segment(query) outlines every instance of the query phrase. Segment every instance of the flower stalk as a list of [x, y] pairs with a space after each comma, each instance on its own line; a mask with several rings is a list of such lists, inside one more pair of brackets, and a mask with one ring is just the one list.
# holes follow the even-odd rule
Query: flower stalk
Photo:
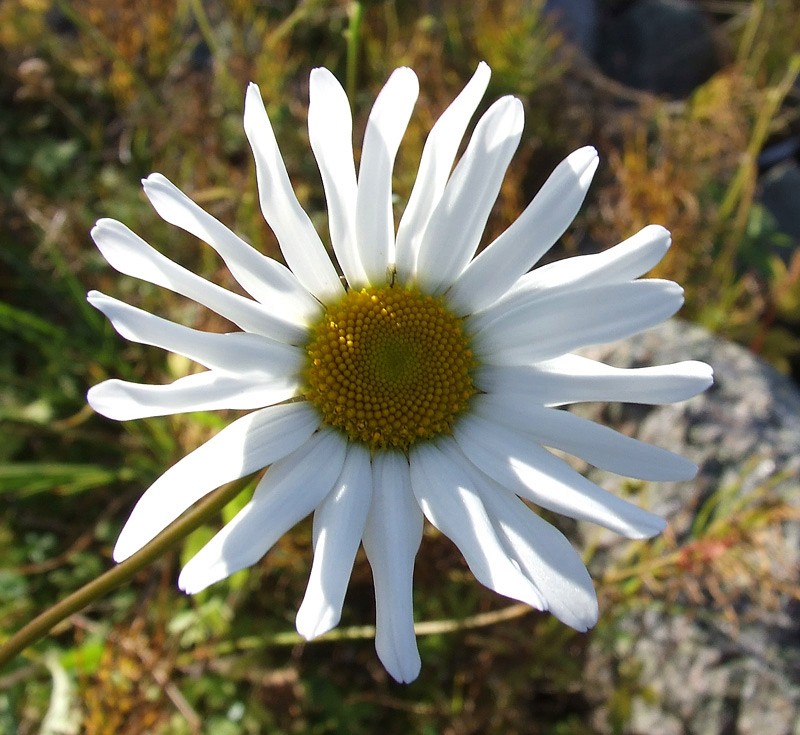
[[134, 577], [136, 573], [158, 560], [162, 555], [185, 539], [189, 534], [207, 522], [242, 491], [251, 480], [249, 476], [221, 487], [191, 509], [135, 554], [77, 590], [35, 618], [8, 639], [0, 648], [0, 667], [5, 666], [24, 650], [46, 636], [56, 625], [117, 588]]

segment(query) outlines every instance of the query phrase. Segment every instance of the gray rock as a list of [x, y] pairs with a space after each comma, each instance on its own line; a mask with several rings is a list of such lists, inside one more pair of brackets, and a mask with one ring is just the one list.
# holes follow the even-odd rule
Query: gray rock
[[763, 177], [759, 199], [775, 219], [778, 229], [800, 243], [800, 166], [792, 162], [787, 162], [772, 169]]
[[[699, 359], [714, 366], [716, 382], [712, 389], [688, 402], [660, 407], [629, 406], [581, 407], [582, 414], [613, 422], [636, 437], [690, 457], [701, 466], [697, 479], [684, 483], [643, 483], [634, 501], [667, 517], [678, 544], [687, 542], [702, 505], [719, 487], [729, 488], [728, 500], [761, 502], [763, 490], [769, 485], [771, 497], [786, 504], [793, 515], [762, 530], [757, 542], [746, 539], [735, 549], [737, 557], [754, 561], [761, 572], [733, 580], [724, 603], [713, 589], [703, 588], [704, 576], [678, 585], [681, 594], [668, 605], [648, 604], [645, 609], [627, 612], [617, 624], [615, 641], [595, 639], [590, 646], [588, 666], [592, 672], [638, 670], [639, 689], [632, 695], [630, 720], [624, 732], [666, 735], [800, 735], [800, 573], [800, 393], [794, 384], [744, 349], [715, 337], [702, 330], [675, 320], [634, 339], [585, 351], [588, 356], [623, 367]], [[587, 541], [600, 544], [599, 566], [623, 554], [630, 543], [606, 532], [582, 529]], [[610, 474], [593, 471], [588, 474], [605, 488], [622, 494], [631, 483]], [[609, 731], [600, 704], [598, 731]]]
[[599, 17], [596, 0], [546, 0], [544, 7], [544, 13], [552, 18], [556, 27], [563, 35], [565, 39], [579, 48], [590, 58], [595, 54], [599, 29]]
[[685, 0], [638, 0], [618, 14], [608, 19], [601, 32], [598, 47], [597, 61], [606, 74], [616, 80], [634, 88], [677, 97], [684, 97], [709, 78], [719, 67], [711, 23], [696, 3]]

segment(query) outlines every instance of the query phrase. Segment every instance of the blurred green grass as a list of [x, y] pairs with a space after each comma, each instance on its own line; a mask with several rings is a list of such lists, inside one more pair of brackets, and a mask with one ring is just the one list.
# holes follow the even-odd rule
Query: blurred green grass
[[[778, 258], [782, 239], [755, 200], [756, 155], [767, 137], [784, 130], [798, 110], [785, 104], [798, 69], [800, 9], [790, 1], [729, 3], [730, 21], [720, 26], [729, 57], [723, 69], [685, 101], [676, 104], [640, 94], [620, 100], [562, 41], [533, 4], [519, 0], [470, 3], [442, 0], [433, 16], [424, 2], [266, 2], [7, 0], [0, 6], [0, 419], [0, 639], [110, 565], [110, 548], [131, 504], [160, 472], [223, 425], [228, 416], [198, 414], [116, 424], [96, 416], [85, 405], [85, 389], [108, 376], [159, 383], [186, 373], [183, 361], [120, 339], [84, 299], [93, 287], [201, 329], [225, 327], [166, 291], [119, 276], [98, 255], [87, 234], [98, 216], [119, 218], [170, 257], [228, 287], [236, 288], [208, 248], [157, 219], [140, 192], [139, 178], [160, 170], [262, 251], [277, 256], [277, 247], [257, 208], [254, 171], [240, 122], [245, 84], [258, 81], [300, 200], [324, 233], [324, 197], [304, 128], [309, 68], [324, 64], [348, 85], [358, 141], [375, 94], [392, 69], [406, 63], [420, 75], [421, 95], [396, 166], [395, 189], [402, 204], [410, 189], [426, 131], [483, 58], [495, 70], [486, 103], [504, 93], [519, 94], [526, 107], [526, 130], [488, 227], [487, 240], [514, 220], [559, 159], [586, 142], [599, 145], [604, 162], [580, 219], [563, 240], [564, 253], [577, 251], [581, 233], [608, 247], [651, 221], [670, 227], [676, 244], [657, 275], [678, 279], [687, 289], [686, 316], [758, 350], [786, 371], [800, 355], [800, 259]], [[291, 630], [310, 562], [310, 526], [305, 522], [280, 542], [263, 564], [189, 600], [175, 589], [176, 554], [55, 631], [0, 676], [0, 732], [31, 733], [59, 706], [87, 733], [439, 733], [586, 733], [594, 706], [594, 682], [585, 679], [581, 658], [587, 639], [547, 616], [531, 613], [520, 621], [420, 638], [423, 675], [408, 688], [391, 685], [367, 639], [305, 645], [280, 637]], [[742, 508], [697, 528], [687, 551], [669, 540], [637, 545], [598, 581], [604, 615], [594, 635], [613, 642], [616, 618], [633, 606], [672, 599], [671, 575], [691, 556], [694, 575], [726, 579], [716, 557], [690, 554], [719, 538], [747, 540], [780, 510], [765, 502]], [[502, 602], [475, 584], [449, 542], [428, 532], [417, 565], [415, 602], [417, 620], [457, 620], [502, 607]], [[362, 558], [358, 560], [341, 623], [343, 627], [373, 622], [372, 580]], [[621, 732], [639, 683], [634, 672], [619, 670], [608, 726]], [[201, 528], [186, 543], [184, 558], [212, 532]], [[655, 583], [647, 585], [636, 573], [644, 564]]]

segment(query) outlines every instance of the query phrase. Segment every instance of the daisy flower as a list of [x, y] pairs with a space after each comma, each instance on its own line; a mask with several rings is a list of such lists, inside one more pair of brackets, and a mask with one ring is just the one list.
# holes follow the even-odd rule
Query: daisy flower
[[460, 161], [452, 167], [461, 141], [487, 87], [491, 70], [481, 62], [471, 80], [437, 121], [426, 140], [413, 190], [395, 232], [391, 182], [394, 160], [418, 94], [418, 79], [409, 68], [396, 69], [378, 96], [367, 121], [358, 174], [354, 166], [351, 113], [345, 91], [326, 68], [311, 71], [308, 133], [325, 191], [334, 264], [292, 188], [257, 85], [248, 86], [243, 123], [255, 158], [260, 204], [288, 267], [259, 253], [158, 173], [143, 180], [144, 191], [161, 218], [210, 244], [251, 299], [232, 293], [172, 262], [118, 221], [102, 218], [91, 233], [104, 258], [118, 271], [167, 288], [212, 310], [240, 328], [230, 333], [207, 333], [174, 323], [95, 291], [87, 296], [124, 338], [178, 353], [208, 368], [161, 386], [109, 380], [90, 389], [87, 400], [97, 412], [117, 420], [217, 409], [251, 410], [165, 472], [142, 496], [120, 534], [113, 557], [120, 562], [141, 548], [198, 500], [221, 485], [267, 468], [249, 503], [187, 563], [179, 578], [179, 587], [191, 594], [259, 561], [282, 534], [313, 511], [313, 565], [296, 623], [300, 635], [312, 639], [337, 625], [357, 549], [362, 543], [375, 580], [377, 654], [393, 678], [404, 683], [416, 679], [420, 668], [412, 609], [412, 576], [425, 518], [457, 545], [477, 580], [502, 595], [548, 611], [581, 632], [597, 622], [597, 599], [587, 569], [566, 538], [523, 502], [606, 527], [630, 538], [650, 537], [664, 529], [664, 520], [595, 486], [549, 450], [567, 452], [608, 471], [646, 480], [687, 480], [697, 468], [683, 458], [561, 410], [565, 404], [598, 400], [656, 404], [684, 400], [710, 386], [710, 367], [696, 361], [622, 370], [573, 354], [580, 347], [625, 338], [669, 318], [683, 304], [682, 289], [668, 280], [638, 279], [660, 260], [671, 243], [667, 230], [651, 225], [606, 252], [568, 259], [530, 270], [566, 230], [581, 205], [599, 160], [593, 147], [580, 148], [563, 160], [516, 222], [477, 255], [478, 244], [524, 126], [521, 101], [503, 96], [480, 117]]

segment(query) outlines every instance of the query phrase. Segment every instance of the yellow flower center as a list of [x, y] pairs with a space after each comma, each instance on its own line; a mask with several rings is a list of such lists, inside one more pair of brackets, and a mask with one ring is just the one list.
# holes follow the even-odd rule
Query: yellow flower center
[[363, 442], [373, 449], [394, 447], [406, 450], [414, 442], [450, 432], [454, 420], [466, 407], [475, 390], [470, 374], [475, 361], [461, 321], [448, 310], [441, 299], [424, 294], [413, 288], [386, 286], [351, 290], [338, 302], [328, 306], [322, 319], [312, 327], [307, 350], [310, 360], [306, 373], [305, 397], [320, 410], [326, 423], [344, 431], [351, 440]]

